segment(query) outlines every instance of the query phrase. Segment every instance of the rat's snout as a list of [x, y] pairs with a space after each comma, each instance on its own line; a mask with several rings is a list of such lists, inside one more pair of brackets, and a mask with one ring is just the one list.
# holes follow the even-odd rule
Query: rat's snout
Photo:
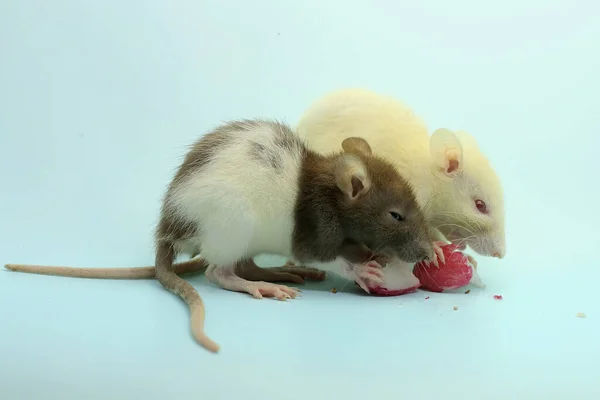
[[496, 248], [492, 253], [492, 257], [500, 259], [503, 259], [505, 255], [505, 249], [503, 248]]
[[395, 250], [395, 257], [405, 262], [411, 263], [415, 263], [423, 260], [429, 257], [433, 254], [433, 245], [427, 241], [415, 241], [409, 244], [404, 244]]
[[500, 239], [495, 239], [493, 242], [492, 248], [491, 249], [491, 253], [492, 257], [500, 259], [504, 258], [506, 251], [505, 242], [503, 237], [498, 238]]
[[419, 262], [424, 260], [429, 259], [434, 256], [434, 248], [432, 243], [429, 240], [426, 239], [415, 242], [411, 248], [412, 251], [408, 252], [404, 256], [404, 261], [409, 262]]
[[505, 257], [506, 251], [503, 238], [496, 235], [483, 235], [471, 237], [467, 239], [463, 239], [462, 242], [469, 245], [475, 252], [481, 255], [501, 259]]

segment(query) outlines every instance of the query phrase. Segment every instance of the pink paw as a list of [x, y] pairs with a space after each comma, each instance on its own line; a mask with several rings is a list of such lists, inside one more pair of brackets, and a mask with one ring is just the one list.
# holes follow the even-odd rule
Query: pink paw
[[467, 255], [467, 259], [472, 265], [474, 269], [477, 269], [478, 264], [476, 260], [470, 255]]
[[356, 265], [354, 270], [355, 276], [355, 281], [365, 292], [370, 293], [369, 287], [377, 287], [383, 285], [383, 280], [384, 276], [383, 269], [380, 264], [374, 261], [371, 261], [364, 264]]
[[445, 262], [445, 256], [442, 247], [443, 246], [447, 245], [448, 244], [442, 241], [434, 241], [433, 244], [434, 252], [433, 257], [431, 263], [437, 267], [439, 268], [439, 263], [440, 261], [443, 265]]
[[368, 288], [371, 295], [384, 296], [397, 296], [415, 292], [419, 288], [420, 283], [416, 276], [413, 273], [413, 263], [407, 263], [396, 259], [389, 263], [387, 265], [383, 270], [383, 285], [371, 286]]
[[297, 297], [299, 293], [298, 289], [266, 282], [258, 281], [260, 282], [249, 282], [247, 286], [246, 291], [253, 296], [258, 299], [262, 299], [264, 297], [271, 297], [280, 300], [292, 299]]

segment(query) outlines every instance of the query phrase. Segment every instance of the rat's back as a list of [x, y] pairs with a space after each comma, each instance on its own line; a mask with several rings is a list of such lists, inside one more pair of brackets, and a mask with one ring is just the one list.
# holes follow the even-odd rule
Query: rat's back
[[426, 124], [405, 105], [393, 98], [363, 89], [345, 89], [332, 92], [313, 103], [306, 111], [299, 121], [297, 129], [299, 134], [306, 142], [309, 147], [320, 153], [326, 153], [339, 150], [342, 142], [347, 137], [356, 136], [364, 138], [368, 142], [375, 153], [395, 163], [406, 164], [411, 164], [412, 160], [422, 160], [422, 157], [428, 155], [428, 142], [429, 138]]
[[375, 154], [386, 159], [394, 164], [398, 170], [414, 187], [420, 204], [425, 205], [430, 195], [430, 172], [427, 166], [430, 159], [429, 138], [426, 123], [406, 105], [390, 96], [386, 96], [364, 89], [342, 89], [328, 94], [313, 103], [302, 116], [297, 127], [298, 134], [312, 150], [324, 154], [340, 150], [342, 141], [349, 137], [362, 137], [367, 141]]
[[305, 148], [298, 136], [287, 126], [277, 122], [261, 120], [244, 120], [227, 123], [207, 134], [196, 143], [186, 158], [180, 172], [189, 166], [187, 173], [180, 173], [178, 184], [171, 190], [169, 200], [182, 218], [199, 226], [198, 246], [202, 248], [203, 256], [213, 262], [225, 264], [237, 261], [228, 259], [229, 254], [234, 259], [242, 254], [265, 253], [291, 254], [291, 237], [293, 230], [293, 213], [298, 190], [298, 181]]

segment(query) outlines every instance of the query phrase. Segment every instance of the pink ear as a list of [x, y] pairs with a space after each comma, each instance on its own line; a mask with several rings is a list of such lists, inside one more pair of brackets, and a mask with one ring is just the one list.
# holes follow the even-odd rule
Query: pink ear
[[459, 139], [453, 132], [447, 129], [442, 128], [437, 130], [431, 135], [430, 142], [430, 152], [434, 161], [443, 171], [448, 176], [453, 177], [462, 170], [462, 147]]
[[354, 200], [369, 191], [371, 184], [365, 167], [360, 159], [356, 156], [352, 154], [344, 154], [338, 161], [335, 172], [336, 182], [340, 190], [341, 190], [347, 195], [350, 200]]
[[352, 192], [350, 196], [353, 199], [357, 197], [361, 192], [364, 188], [364, 186], [363, 182], [358, 176], [354, 175], [351, 178], [351, 182]]
[[455, 172], [459, 171], [459, 170], [461, 166], [460, 164], [459, 157], [454, 151], [450, 150], [446, 152], [446, 159], [444, 168], [447, 175], [448, 174], [452, 174]]

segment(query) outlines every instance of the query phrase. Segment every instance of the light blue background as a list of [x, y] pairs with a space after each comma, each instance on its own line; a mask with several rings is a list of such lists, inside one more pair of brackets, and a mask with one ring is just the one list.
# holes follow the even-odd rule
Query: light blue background
[[[152, 235], [161, 196], [190, 141], [225, 119], [260, 116], [283, 118], [293, 125], [308, 105], [329, 90], [359, 85], [406, 100], [434, 128], [466, 129], [474, 134], [504, 181], [507, 213], [507, 257], [500, 261], [479, 257], [481, 275], [489, 287], [465, 294], [416, 294], [393, 298], [368, 298], [349, 285], [334, 296], [329, 289], [346, 285], [336, 277], [305, 291], [303, 299], [282, 303], [223, 291], [206, 282], [202, 274], [189, 279], [206, 300], [206, 332], [223, 347], [218, 356], [206, 352], [190, 338], [186, 306], [154, 281], [97, 281], [0, 272], [0, 399], [356, 399], [387, 398], [534, 399], [600, 399], [600, 320], [598, 240], [600, 92], [600, 7], [596, 1], [555, 0], [486, 2], [476, 1], [181, 1], [1, 0], [0, 5], [0, 261], [77, 266], [146, 266], [153, 262]], [[576, 312], [586, 312], [587, 319], [575, 318]]]

